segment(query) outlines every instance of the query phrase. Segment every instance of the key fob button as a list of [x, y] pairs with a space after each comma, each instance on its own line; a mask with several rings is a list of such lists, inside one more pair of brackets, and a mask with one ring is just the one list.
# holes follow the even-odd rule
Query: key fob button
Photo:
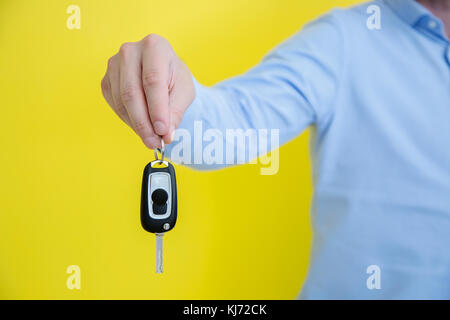
[[154, 190], [151, 196], [152, 201], [153, 203], [152, 205], [153, 213], [157, 215], [162, 215], [166, 213], [167, 211], [167, 204], [168, 196], [167, 192], [163, 189], [157, 189], [155, 190]]
[[154, 204], [161, 206], [162, 206], [167, 203], [168, 197], [168, 196], [167, 192], [163, 189], [157, 189], [155, 190], [154, 190], [151, 197]]
[[167, 204], [162, 205], [158, 205], [154, 203], [153, 202], [152, 209], [153, 209], [153, 213], [157, 215], [162, 215], [166, 213], [167, 211]]

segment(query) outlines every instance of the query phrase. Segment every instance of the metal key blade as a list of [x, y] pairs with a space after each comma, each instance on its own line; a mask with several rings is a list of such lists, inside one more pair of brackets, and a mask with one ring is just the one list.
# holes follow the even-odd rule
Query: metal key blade
[[162, 273], [163, 271], [163, 233], [156, 233], [156, 273]]

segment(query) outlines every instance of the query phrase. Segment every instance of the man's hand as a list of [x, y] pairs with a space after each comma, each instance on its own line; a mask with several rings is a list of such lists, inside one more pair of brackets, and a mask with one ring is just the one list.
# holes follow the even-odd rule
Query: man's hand
[[180, 123], [185, 111], [194, 99], [195, 91], [190, 71], [187, 67], [177, 56], [168, 41], [162, 37], [154, 34], [150, 34], [140, 41], [123, 44], [118, 53], [109, 59], [106, 73], [101, 83], [102, 91], [107, 102], [118, 116], [136, 132], [148, 148], [160, 147], [160, 137], [163, 137], [165, 143], [171, 143], [173, 133]]

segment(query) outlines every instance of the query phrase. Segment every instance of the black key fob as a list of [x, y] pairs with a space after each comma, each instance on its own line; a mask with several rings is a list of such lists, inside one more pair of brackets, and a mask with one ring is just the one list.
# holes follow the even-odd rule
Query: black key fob
[[146, 231], [154, 233], [163, 233], [169, 231], [175, 226], [177, 217], [177, 196], [176, 179], [174, 167], [170, 162], [163, 160], [156, 160], [147, 164], [144, 170], [143, 176], [141, 198], [141, 224]]

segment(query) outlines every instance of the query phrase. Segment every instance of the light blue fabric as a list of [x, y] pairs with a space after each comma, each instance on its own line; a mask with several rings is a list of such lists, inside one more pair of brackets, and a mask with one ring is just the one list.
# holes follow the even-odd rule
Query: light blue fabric
[[[269, 53], [261, 63], [244, 74], [222, 82], [212, 87], [205, 87], [196, 82], [196, 98], [184, 116], [181, 127], [192, 132], [194, 120], [203, 120], [203, 129], [248, 128], [280, 128], [280, 143], [286, 143], [311, 125], [313, 129], [312, 146], [314, 193], [312, 208], [313, 242], [309, 273], [299, 297], [309, 299], [450, 299], [450, 45], [441, 21], [413, 0], [387, 0], [368, 3], [348, 9], [336, 9], [314, 21]], [[381, 271], [381, 289], [368, 290], [366, 283], [369, 276], [365, 270], [371, 265], [378, 265]], [[369, 30], [365, 23], [371, 14], [366, 11], [369, 5], [379, 5], [381, 17], [381, 29]], [[216, 168], [220, 165], [194, 165], [200, 169]], [[169, 155], [175, 143], [167, 148]]]

